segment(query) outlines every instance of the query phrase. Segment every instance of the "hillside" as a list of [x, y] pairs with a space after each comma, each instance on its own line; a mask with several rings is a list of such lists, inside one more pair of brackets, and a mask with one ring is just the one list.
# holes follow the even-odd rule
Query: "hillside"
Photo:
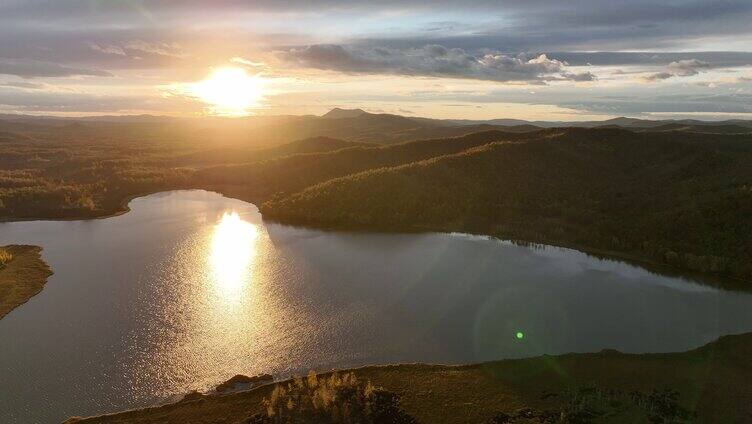
[[331, 228], [412, 231], [418, 230], [461, 231], [489, 234], [507, 238], [615, 252], [681, 268], [748, 279], [752, 278], [752, 192], [752, 138], [661, 133], [638, 134], [621, 130], [597, 129], [568, 129], [528, 138], [505, 138], [493, 143], [410, 163], [373, 169], [324, 182], [300, 192], [265, 203], [261, 208], [265, 218], [291, 223]]
[[[752, 406], [748, 401], [752, 391], [752, 369], [747, 361], [752, 349], [752, 334], [726, 337], [702, 347], [685, 353], [652, 354], [635, 355], [609, 351], [587, 354], [574, 354], [499, 361], [473, 365], [451, 366], [414, 364], [408, 365], [371, 366], [352, 370], [359, 381], [368, 382], [394, 393], [399, 399], [398, 406], [422, 423], [532, 423], [553, 422], [545, 418], [560, 418], [564, 413], [567, 423], [641, 423], [645, 422], [745, 423], [752, 417]], [[249, 418], [265, 409], [261, 401], [271, 396], [273, 385], [267, 385], [248, 391], [219, 395], [203, 395], [196, 393], [175, 404], [84, 419], [71, 419], [65, 423], [128, 423], [132, 424], [175, 423], [235, 424], [252, 422]], [[318, 375], [319, 382], [331, 375]]]
[[369, 143], [352, 142], [328, 137], [312, 137], [274, 146], [258, 149], [236, 146], [228, 146], [207, 150], [200, 150], [173, 158], [172, 163], [177, 166], [184, 166], [188, 165], [195, 166], [229, 164], [239, 164], [255, 162], [277, 158], [291, 155], [313, 153], [322, 153], [352, 147], [375, 147], [375, 144]]
[[388, 146], [371, 147], [363, 145], [329, 152], [295, 155], [253, 163], [234, 165], [207, 167], [196, 172], [194, 178], [202, 183], [202, 187], [230, 193], [234, 196], [254, 202], [267, 200], [270, 196], [296, 192], [323, 181], [368, 170], [407, 164], [439, 156], [461, 152], [471, 148], [502, 140], [529, 138], [535, 136], [508, 133], [497, 131], [488, 131], [455, 138], [430, 140], [405, 143]]
[[[34, 119], [3, 121], [0, 149], [0, 219], [96, 217], [122, 212], [129, 197], [170, 189], [205, 188], [262, 205], [266, 217], [293, 223], [327, 227], [412, 231], [419, 230], [468, 231], [530, 241], [564, 245], [714, 274], [751, 279], [750, 187], [752, 183], [752, 135], [699, 133], [684, 128], [697, 123], [668, 124], [651, 129], [509, 127], [504, 131], [485, 125], [446, 126], [403, 117], [363, 113], [355, 117], [258, 117], [260, 123], [298, 127], [326, 121], [375, 138], [379, 128], [405, 128], [386, 136], [390, 141], [403, 134], [440, 135], [427, 140], [384, 145], [320, 136], [264, 146], [238, 140], [249, 137], [247, 121], [232, 121], [238, 126], [225, 130], [236, 136], [223, 144], [203, 139], [196, 123], [182, 127], [154, 120], [123, 122]], [[713, 132], [737, 127], [702, 124]], [[439, 136], [489, 129], [455, 137]]]

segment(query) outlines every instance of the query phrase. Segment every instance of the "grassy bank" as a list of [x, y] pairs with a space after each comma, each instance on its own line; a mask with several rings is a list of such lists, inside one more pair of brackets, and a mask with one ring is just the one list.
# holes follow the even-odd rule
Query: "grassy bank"
[[[752, 366], [748, 359], [752, 354], [752, 334], [725, 337], [698, 349], [682, 353], [632, 355], [610, 351], [588, 354], [572, 354], [500, 361], [467, 366], [413, 365], [372, 366], [351, 370], [359, 381], [371, 383], [399, 396], [399, 408], [422, 423], [488, 423], [495, 417], [510, 416], [513, 422], [536, 422], [566, 413], [590, 411], [592, 420], [578, 422], [650, 422], [650, 414], [676, 414], [677, 422], [722, 423], [744, 423], [752, 421]], [[267, 385], [253, 390], [225, 395], [192, 396], [180, 403], [75, 421], [84, 423], [246, 423], [253, 414], [264, 412], [264, 398], [271, 399], [274, 385]]]
[[36, 246], [18, 245], [0, 247], [0, 319], [6, 315], [12, 310], [22, 304], [41, 291], [48, 278], [52, 273], [49, 267], [42, 259], [40, 253], [42, 249]]

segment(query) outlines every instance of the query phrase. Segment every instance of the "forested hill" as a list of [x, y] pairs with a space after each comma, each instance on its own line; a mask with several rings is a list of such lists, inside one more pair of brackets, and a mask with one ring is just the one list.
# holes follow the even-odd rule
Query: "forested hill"
[[265, 217], [289, 223], [349, 229], [466, 231], [537, 242], [543, 242], [617, 252], [683, 268], [752, 279], [752, 137], [669, 133], [637, 133], [616, 129], [568, 129], [554, 130], [526, 138], [521, 136], [472, 147], [462, 151], [394, 166], [368, 170], [321, 183], [302, 191], [264, 204], [262, 210]]
[[24, 218], [87, 218], [123, 212], [127, 198], [164, 190], [202, 188], [261, 204], [266, 218], [316, 226], [389, 230], [439, 230], [476, 232], [517, 239], [605, 251], [716, 274], [733, 275], [752, 281], [752, 135], [664, 131], [645, 132], [613, 128], [549, 128], [523, 133], [493, 130], [456, 137], [383, 145], [320, 137], [259, 149], [237, 142], [220, 145], [158, 134], [143, 139], [137, 134], [70, 128], [67, 136], [23, 126], [0, 135], [0, 221]]
[[479, 132], [461, 137], [410, 142], [388, 146], [375, 147], [363, 144], [353, 147], [324, 152], [291, 155], [264, 161], [243, 164], [208, 167], [197, 171], [196, 177], [205, 187], [221, 190], [234, 187], [233, 194], [253, 202], [265, 201], [269, 196], [290, 194], [304, 189], [309, 186], [335, 178], [349, 175], [372, 169], [407, 164], [439, 156], [458, 153], [471, 148], [498, 141], [529, 140], [538, 137], [546, 137], [559, 130], [545, 130], [526, 135], [494, 131]]

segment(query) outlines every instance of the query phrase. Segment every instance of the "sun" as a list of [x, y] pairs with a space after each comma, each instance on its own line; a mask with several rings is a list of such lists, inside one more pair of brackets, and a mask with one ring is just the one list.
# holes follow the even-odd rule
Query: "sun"
[[205, 79], [191, 85], [190, 91], [193, 96], [208, 104], [210, 112], [215, 115], [232, 116], [244, 116], [249, 114], [251, 109], [260, 107], [263, 100], [263, 80], [257, 76], [248, 75], [244, 69], [233, 67], [224, 67], [215, 70]]

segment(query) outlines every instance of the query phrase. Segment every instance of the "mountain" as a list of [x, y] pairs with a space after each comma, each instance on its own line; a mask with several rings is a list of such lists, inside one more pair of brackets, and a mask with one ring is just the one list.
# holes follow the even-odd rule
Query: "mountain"
[[348, 109], [334, 108], [322, 116], [322, 118], [330, 119], [353, 118], [358, 117], [367, 113], [361, 109]]
[[701, 124], [686, 124], [675, 122], [642, 129], [640, 131], [672, 131], [677, 132], [677, 131], [701, 133], [712, 134], [748, 134], [752, 133], [752, 127], [747, 127], [740, 125], [726, 123], [716, 124], [709, 124], [705, 123]]
[[652, 120], [624, 117], [619, 117], [600, 121], [530, 121], [511, 119], [469, 120], [444, 120], [448, 125], [483, 125], [506, 126], [518, 126], [525, 125], [534, 126], [540, 128], [555, 128], [574, 127], [581, 128], [614, 127], [632, 129], [649, 129], [672, 124], [685, 126], [685, 130], [700, 131], [697, 127], [720, 126], [728, 126], [732, 125], [745, 128], [752, 128], [752, 121], [744, 120], [709, 121], [691, 120]]
[[445, 120], [366, 112], [360, 109], [344, 109], [336, 108], [321, 116], [265, 115], [240, 118], [210, 117], [189, 119], [146, 115], [69, 118], [17, 115], [0, 115], [0, 131], [21, 134], [40, 140], [69, 141], [95, 141], [105, 138], [121, 140], [172, 140], [176, 142], [215, 146], [233, 146], [243, 149], [257, 149], [281, 145], [303, 139], [319, 137], [387, 145], [417, 140], [456, 137], [481, 131], [496, 130], [519, 133], [539, 131], [545, 128], [577, 127], [582, 128], [623, 128], [638, 132], [651, 131], [665, 132], [670, 131], [740, 134], [752, 132], [752, 121], [737, 120], [719, 121], [677, 120], [649, 120], [623, 117], [600, 121], [570, 122], [542, 121], [528, 121], [511, 119], [471, 120]]

